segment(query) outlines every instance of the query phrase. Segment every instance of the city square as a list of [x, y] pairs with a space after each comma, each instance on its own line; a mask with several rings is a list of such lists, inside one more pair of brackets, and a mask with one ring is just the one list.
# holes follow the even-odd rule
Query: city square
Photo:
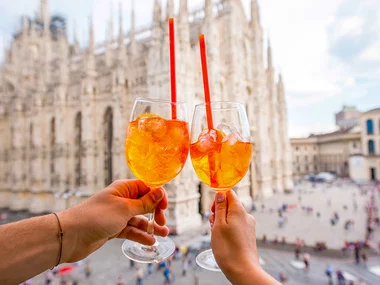
[[[250, 213], [257, 219], [257, 236], [260, 259], [263, 269], [277, 279], [281, 271], [289, 279], [287, 284], [327, 284], [327, 278], [325, 272], [327, 265], [331, 265], [334, 270], [342, 270], [348, 278], [356, 282], [363, 280], [367, 285], [380, 283], [380, 258], [378, 254], [377, 244], [380, 240], [380, 228], [375, 229], [371, 242], [373, 248], [366, 250], [369, 259], [366, 265], [362, 264], [356, 266], [353, 251], [343, 252], [344, 241], [353, 241], [364, 240], [366, 232], [366, 206], [372, 192], [368, 191], [365, 195], [361, 193], [359, 186], [349, 181], [339, 180], [332, 184], [314, 184], [304, 181], [297, 185], [294, 192], [289, 194], [278, 193], [269, 199], [255, 202], [258, 208]], [[76, 280], [81, 284], [116, 284], [118, 278], [122, 276], [126, 284], [134, 284], [136, 277], [136, 267], [141, 267], [145, 273], [144, 284], [164, 284], [163, 269], [158, 270], [155, 264], [152, 275], [148, 275], [146, 265], [135, 263], [134, 268], [130, 268], [130, 261], [122, 254], [121, 249], [122, 240], [113, 240], [99, 251], [93, 254], [75, 266], [74, 270], [63, 277], [71, 282]], [[221, 273], [209, 272], [200, 268], [193, 259], [186, 276], [182, 276], [183, 265], [181, 257], [172, 261], [172, 268], [175, 278], [172, 284], [230, 284]], [[204, 222], [202, 226], [196, 231], [189, 232], [173, 237], [178, 247], [195, 248], [194, 254], [199, 253], [199, 247], [204, 248], [210, 246], [209, 239], [204, 236], [204, 232], [209, 232], [210, 227], [208, 222]], [[284, 212], [287, 221], [281, 229], [278, 224], [278, 209], [284, 204], [297, 204], [297, 207]], [[304, 239], [305, 247], [301, 249], [301, 256], [299, 260], [295, 260], [293, 244], [297, 238]], [[307, 252], [311, 255], [311, 266], [309, 271], [305, 273], [302, 255]], [[321, 252], [316, 252], [313, 248], [316, 242], [325, 242], [328, 250]], [[44, 284], [46, 273], [32, 279], [33, 284]], [[340, 220], [336, 225], [332, 226], [330, 220], [334, 212], [339, 212]], [[10, 212], [9, 219], [20, 219], [28, 217], [27, 212], [22, 215]], [[348, 231], [344, 229], [344, 222], [349, 219], [354, 221], [354, 227]], [[87, 261], [91, 266], [91, 278], [85, 279], [85, 268]], [[52, 284], [59, 284], [62, 275], [57, 275]], [[308, 213], [302, 207], [313, 208], [313, 213]], [[269, 242], [263, 244], [262, 238], [265, 233]], [[285, 235], [287, 245], [282, 245], [282, 239]], [[377, 206], [380, 197], [376, 196]], [[278, 242], [273, 242], [277, 236]], [[207, 241], [201, 247], [202, 241]], [[357, 209], [353, 206], [357, 203]], [[320, 217], [316, 216], [320, 211]]]
[[[142, 1], [94, 0], [18, 0], [5, 3], [0, 10], [0, 186], [0, 285], [93, 285], [146, 285], [165, 284], [204, 285], [303, 284], [380, 285], [380, 86], [380, 2], [369, 0], [290, 0], [146, 0]], [[198, 254], [211, 247], [215, 255], [197, 259]], [[218, 265], [224, 272], [213, 272]]]

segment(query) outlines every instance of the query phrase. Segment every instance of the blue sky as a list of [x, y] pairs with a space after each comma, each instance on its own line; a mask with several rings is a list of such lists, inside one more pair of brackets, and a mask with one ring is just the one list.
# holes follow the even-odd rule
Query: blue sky
[[[286, 89], [289, 114], [289, 136], [305, 136], [312, 132], [317, 133], [334, 130], [334, 113], [338, 112], [343, 104], [354, 105], [363, 111], [380, 106], [380, 0], [259, 0], [261, 11], [261, 18], [266, 37], [270, 37], [273, 49], [274, 64], [283, 74]], [[110, 17], [110, 7], [112, 2], [116, 34], [118, 1], [100, 0], [48, 0], [51, 12], [62, 14], [68, 18], [69, 37], [72, 37], [73, 25], [76, 24], [81, 44], [86, 45], [88, 37], [88, 16], [93, 13], [96, 41], [105, 39], [107, 23]], [[19, 18], [21, 14], [34, 15], [40, 0], [0, 0], [0, 38], [0, 50], [2, 50], [3, 42], [7, 43], [16, 27], [19, 26]], [[135, 0], [137, 26], [143, 26], [150, 23], [152, 16], [153, 0]], [[123, 0], [124, 29], [128, 29], [130, 25], [131, 0]], [[191, 7], [203, 5], [204, 0], [189, 0]], [[250, 0], [242, 0], [248, 12]]]

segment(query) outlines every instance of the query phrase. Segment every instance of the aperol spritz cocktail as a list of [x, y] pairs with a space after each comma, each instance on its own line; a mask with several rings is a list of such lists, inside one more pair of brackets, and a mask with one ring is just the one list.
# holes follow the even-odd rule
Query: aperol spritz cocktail
[[198, 141], [192, 144], [190, 149], [192, 162], [194, 168], [199, 178], [210, 187], [218, 191], [221, 191], [230, 189], [238, 183], [246, 174], [250, 164], [252, 152], [252, 147], [251, 143], [246, 141], [236, 132], [226, 134], [221, 130], [216, 129], [210, 130], [207, 129], [199, 135]]
[[[243, 179], [249, 169], [252, 155], [252, 148], [249, 123], [246, 113], [244, 105], [236, 102], [211, 102], [211, 108], [214, 128], [210, 129], [208, 127], [206, 111], [206, 104], [201, 104], [196, 106], [192, 123], [190, 153], [192, 162], [194, 169], [201, 181], [208, 185], [216, 192], [225, 191], [230, 189]], [[220, 271], [211, 250], [207, 250], [198, 255], [196, 261], [202, 267], [209, 270]]]
[[133, 174], [148, 186], [153, 187], [162, 186], [176, 177], [181, 171], [188, 157], [189, 145], [189, 139], [188, 122], [177, 120], [167, 120], [155, 114], [144, 114], [139, 116], [136, 120], [129, 123], [128, 128], [127, 137], [125, 141], [125, 154], [128, 165]]
[[[152, 189], [160, 187], [174, 179], [182, 170], [186, 162], [188, 155], [190, 143], [187, 119], [187, 111], [186, 104], [178, 102], [173, 103], [169, 101], [162, 100], [138, 98], [135, 101], [130, 121], [128, 125], [125, 143], [125, 154], [126, 160], [131, 171], [134, 175]], [[158, 262], [170, 256], [175, 251], [175, 245], [172, 239], [155, 236], [157, 242], [152, 246], [145, 246], [135, 242], [127, 240], [123, 243], [122, 250], [127, 257], [135, 261], [147, 263]], [[154, 213], [150, 213], [148, 219], [149, 219], [147, 232], [153, 235], [154, 223]], [[176, 118], [172, 119], [174, 109]]]

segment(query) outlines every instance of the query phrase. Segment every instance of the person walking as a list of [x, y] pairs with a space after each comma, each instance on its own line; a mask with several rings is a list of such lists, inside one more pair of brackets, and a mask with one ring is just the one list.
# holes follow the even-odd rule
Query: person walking
[[144, 275], [143, 270], [139, 267], [137, 265], [136, 270], [136, 285], [143, 285], [143, 281]]
[[333, 270], [331, 265], [328, 265], [325, 271], [326, 275], [328, 278], [328, 284], [331, 285], [333, 284]]
[[187, 256], [186, 256], [183, 261], [183, 262], [182, 266], [183, 264], [182, 271], [182, 276], [186, 276], [189, 265], [189, 260]]
[[368, 266], [367, 265], [367, 256], [365, 252], [363, 252], [361, 256], [363, 263], [364, 267]]
[[169, 267], [167, 267], [169, 266], [165, 267], [163, 274], [165, 279], [164, 282], [164, 284], [171, 284], [171, 271]]
[[147, 267], [148, 276], [151, 276], [153, 273], [153, 264], [151, 263], [149, 263]]
[[336, 272], [337, 279], [338, 281], [338, 285], [345, 285], [346, 283], [345, 277], [344, 276], [341, 270], [339, 268]]
[[296, 245], [295, 250], [294, 254], [295, 252], [295, 259], [298, 260], [299, 260], [300, 254], [300, 246], [298, 245]]
[[89, 262], [90, 261], [87, 261], [85, 267], [85, 275], [86, 279], [90, 278], [91, 274], [92, 271], [91, 266]]
[[359, 242], [356, 242], [355, 245], [354, 250], [355, 260], [356, 264], [360, 264], [360, 247]]
[[46, 273], [45, 278], [45, 285], [50, 285], [52, 282], [54, 276], [53, 275], [52, 271], [50, 270], [49, 269]]
[[309, 253], [305, 253], [303, 256], [303, 259], [305, 266], [304, 268], [306, 272], [309, 270], [310, 264], [310, 255]]

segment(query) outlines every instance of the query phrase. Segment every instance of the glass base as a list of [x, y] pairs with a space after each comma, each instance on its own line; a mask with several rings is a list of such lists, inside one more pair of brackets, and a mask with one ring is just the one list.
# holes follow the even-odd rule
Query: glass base
[[204, 269], [211, 271], [217, 272], [221, 272], [221, 271], [215, 259], [213, 254], [212, 249], [210, 249], [200, 253], [196, 258], [196, 263], [201, 267]]
[[175, 249], [175, 244], [170, 238], [164, 237], [155, 236], [156, 242], [153, 246], [146, 246], [136, 242], [129, 240], [125, 240], [122, 246], [122, 251], [126, 257], [137, 262], [144, 263], [158, 263], [167, 258], [174, 253]]

